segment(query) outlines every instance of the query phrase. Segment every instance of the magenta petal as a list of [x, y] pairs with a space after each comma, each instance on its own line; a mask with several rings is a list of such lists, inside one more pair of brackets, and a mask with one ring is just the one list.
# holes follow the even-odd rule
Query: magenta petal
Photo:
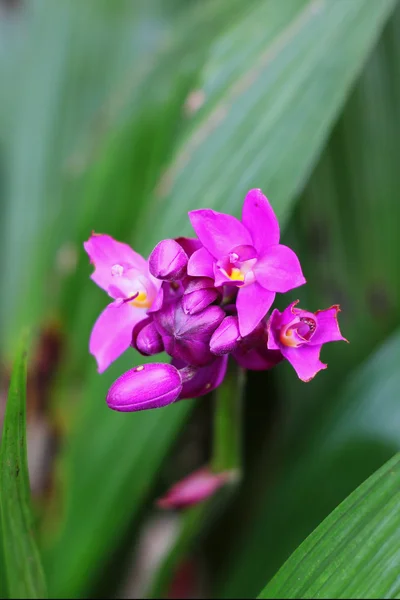
[[142, 272], [147, 272], [147, 262], [141, 255], [137, 253], [128, 245], [114, 240], [111, 236], [104, 234], [92, 234], [88, 241], [84, 242], [84, 248], [89, 256], [92, 263], [95, 267], [95, 270], [91, 277], [94, 282], [107, 291], [109, 286], [112, 282], [111, 268], [115, 265], [122, 265], [126, 268], [134, 268]]
[[264, 254], [269, 246], [279, 244], [280, 232], [278, 220], [269, 202], [260, 189], [252, 189], [247, 194], [244, 202], [242, 214], [242, 221], [252, 236], [253, 243], [259, 254]]
[[152, 364], [142, 365], [128, 371], [118, 378], [109, 389], [106, 400], [109, 407], [114, 410], [125, 412], [130, 412], [162, 407], [175, 401], [179, 395], [182, 387], [181, 378], [177, 369], [170, 364], [153, 363]]
[[272, 312], [267, 324], [268, 338], [267, 346], [269, 350], [275, 351], [281, 349], [280, 335], [280, 331], [282, 324], [282, 320], [283, 312], [282, 315], [278, 309], [274, 309]]
[[237, 254], [237, 260], [241, 262], [244, 261], [250, 260], [258, 257], [258, 253], [254, 246], [248, 245], [240, 245], [242, 246], [237, 246], [232, 249], [230, 254]]
[[217, 212], [210, 209], [201, 209], [189, 212], [189, 217], [192, 225], [198, 237], [206, 249], [216, 258], [218, 258], [229, 253], [232, 248], [239, 245], [252, 245], [252, 239], [250, 234], [240, 221], [232, 216]]
[[132, 338], [132, 331], [135, 324], [146, 317], [144, 310], [132, 307], [129, 303], [125, 303], [118, 305], [113, 303], [108, 305], [98, 318], [93, 328], [90, 339], [89, 348], [91, 354], [95, 356], [98, 366], [99, 373], [101, 373], [130, 346]]
[[258, 260], [254, 267], [257, 282], [259, 282], [263, 288], [276, 292], [284, 293], [292, 289], [300, 286], [306, 283], [301, 268], [300, 263], [295, 253], [289, 247], [282, 245], [276, 245], [268, 248], [267, 253]]
[[310, 340], [310, 344], [315, 345], [336, 341], [348, 341], [342, 335], [339, 328], [337, 317], [340, 308], [336, 305], [324, 310], [317, 311], [315, 314], [317, 321], [317, 328]]
[[211, 254], [204, 248], [200, 248], [199, 250], [195, 251], [189, 259], [188, 265], [187, 269], [188, 275], [196, 277], [204, 277], [214, 279], [214, 272], [213, 268], [214, 260]]
[[240, 333], [242, 337], [250, 334], [260, 322], [267, 313], [273, 302], [275, 297], [275, 293], [265, 289], [256, 282], [239, 289], [237, 299], [237, 307]]
[[300, 379], [306, 382], [310, 381], [319, 371], [327, 368], [327, 365], [323, 363], [319, 360], [319, 357], [322, 345], [304, 345], [297, 348], [289, 347], [282, 345], [281, 350], [283, 355], [292, 365]]
[[[225, 376], [228, 362], [228, 356], [223, 356], [221, 357], [217, 357], [208, 365], [204, 367], [200, 367], [194, 376], [190, 379], [184, 382], [179, 398], [180, 399], [194, 398], [207, 394], [219, 386], [222, 382]], [[173, 360], [172, 364], [178, 368], [185, 364], [180, 361]]]
[[147, 311], [150, 314], [157, 311], [162, 307], [164, 299], [164, 291], [163, 287], [160, 287], [153, 302], [151, 306]]
[[174, 509], [183, 508], [197, 504], [205, 500], [211, 496], [222, 486], [232, 479], [232, 474], [228, 472], [217, 473], [212, 473], [208, 467], [204, 467], [186, 477], [171, 487], [167, 494], [158, 500], [157, 504], [160, 508], [167, 509]]

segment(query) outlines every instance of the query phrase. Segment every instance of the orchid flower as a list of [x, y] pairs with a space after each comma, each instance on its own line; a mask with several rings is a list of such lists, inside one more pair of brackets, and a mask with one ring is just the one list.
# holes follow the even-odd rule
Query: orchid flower
[[133, 327], [140, 321], [146, 318], [147, 311], [153, 304], [162, 283], [150, 274], [147, 261], [126, 244], [116, 241], [109, 235], [93, 233], [89, 239], [84, 243], [84, 247], [95, 269], [91, 276], [92, 280], [100, 287], [106, 291], [113, 300], [100, 315], [95, 324], [92, 331], [89, 344], [90, 353], [96, 358], [100, 374], [129, 347], [131, 343]]
[[336, 316], [341, 309], [337, 305], [313, 313], [297, 308], [298, 301], [291, 303], [281, 314], [276, 308], [272, 313], [268, 323], [268, 349], [275, 351], [279, 350], [282, 354], [292, 365], [300, 379], [304, 381], [310, 381], [321, 369], [326, 369], [327, 365], [321, 362], [319, 358], [322, 345], [329, 342], [338, 341], [347, 341], [341, 334]]
[[232, 216], [209, 209], [202, 209], [189, 212], [190, 221], [203, 247], [193, 253], [189, 260], [188, 267], [188, 275], [212, 278], [216, 287], [227, 285], [239, 287], [236, 301], [240, 333], [243, 337], [251, 333], [266, 314], [273, 302], [277, 292], [284, 293], [305, 283], [299, 260], [294, 252], [286, 246], [279, 244], [280, 236], [279, 223], [269, 202], [258, 188], [248, 191], [244, 202], [241, 221]]

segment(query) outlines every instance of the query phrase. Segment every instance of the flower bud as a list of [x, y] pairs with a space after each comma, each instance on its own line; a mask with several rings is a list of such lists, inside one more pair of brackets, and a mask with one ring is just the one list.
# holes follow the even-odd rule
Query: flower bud
[[149, 258], [149, 271], [156, 278], [167, 281], [179, 280], [186, 275], [186, 268], [188, 260], [188, 256], [179, 243], [171, 239], [160, 241], [152, 252]]
[[[219, 356], [214, 358], [213, 362], [203, 367], [197, 367], [191, 377], [184, 378], [184, 373], [185, 369], [181, 369], [180, 372], [183, 384], [179, 399], [188, 399], [202, 396], [212, 391], [222, 383], [226, 373], [228, 360], [228, 356]], [[180, 368], [181, 362], [174, 359], [172, 364], [178, 368]]]
[[214, 280], [210, 278], [204, 277], [196, 277], [192, 278], [188, 277], [188, 280], [185, 286], [184, 294], [189, 294], [195, 291], [212, 288], [215, 288]]
[[161, 508], [166, 509], [173, 509], [184, 508], [195, 505], [209, 498], [220, 488], [229, 482], [234, 482], [237, 476], [235, 471], [227, 471], [219, 473], [214, 473], [207, 467], [203, 467], [183, 479], [171, 487], [165, 496], [161, 498], [157, 501], [157, 505]]
[[178, 301], [167, 305], [154, 314], [154, 322], [162, 338], [166, 352], [174, 359], [179, 359], [190, 366], [205, 366], [213, 361], [214, 357], [209, 348], [210, 338], [225, 316], [224, 310], [217, 306], [210, 306], [193, 315], [187, 315], [182, 308], [182, 303]]
[[162, 338], [159, 333], [154, 324], [155, 323], [151, 321], [140, 330], [136, 338], [136, 347], [139, 352], [143, 354], [148, 356], [156, 354], [161, 352], [164, 350], [164, 346]]
[[154, 363], [139, 366], [126, 372], [115, 381], [110, 388], [107, 395], [106, 402], [111, 409], [124, 412], [131, 412], [161, 407], [173, 403], [178, 397], [182, 389], [182, 384], [181, 377], [178, 371], [174, 366], [168, 364]]
[[210, 342], [210, 348], [212, 353], [218, 355], [223, 355], [234, 351], [238, 346], [240, 338], [238, 319], [236, 316], [227, 316], [221, 323], [212, 336]]
[[218, 298], [218, 291], [214, 288], [209, 289], [205, 289], [194, 291], [188, 294], [184, 294], [182, 302], [183, 309], [186, 314], [191, 315], [195, 314], [207, 307]]

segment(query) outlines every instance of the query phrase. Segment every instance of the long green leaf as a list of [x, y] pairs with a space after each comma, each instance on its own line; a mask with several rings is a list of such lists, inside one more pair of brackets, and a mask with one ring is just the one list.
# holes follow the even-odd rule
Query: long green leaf
[[157, 197], [149, 208], [146, 226], [141, 229], [143, 245], [154, 225], [154, 214], [158, 215], [159, 223], [155, 230], [159, 238], [189, 231], [186, 211], [201, 206], [238, 213], [245, 193], [251, 186], [264, 188], [281, 220], [288, 216], [292, 199], [305, 182], [348, 92], [364, 63], [394, 5], [392, 0], [374, 2], [359, 0], [330, 2], [325, 0], [286, 0], [282, 2], [262, 0], [215, 44], [197, 91], [203, 104], [160, 184]]
[[32, 512], [27, 461], [26, 432], [26, 347], [24, 342], [15, 361], [7, 401], [0, 454], [0, 502], [2, 526], [2, 537], [9, 598], [46, 598], [46, 588], [41, 561], [34, 534], [34, 521]]
[[397, 454], [347, 498], [300, 546], [261, 593], [260, 598], [398, 598], [400, 591], [400, 454]]

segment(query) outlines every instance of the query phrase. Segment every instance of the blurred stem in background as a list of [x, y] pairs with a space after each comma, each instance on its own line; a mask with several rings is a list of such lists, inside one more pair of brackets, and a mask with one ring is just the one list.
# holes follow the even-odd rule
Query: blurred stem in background
[[241, 369], [233, 362], [228, 365], [228, 371], [224, 381], [216, 393], [216, 403], [213, 422], [214, 432], [212, 462], [212, 468], [215, 473], [231, 470], [235, 470], [239, 479], [242, 462], [242, 400], [245, 381], [245, 371]]
[[242, 458], [242, 439], [243, 423], [242, 400], [244, 395], [245, 373], [236, 363], [229, 362], [228, 371], [223, 383], [215, 392], [215, 406], [213, 420], [213, 444], [211, 462], [212, 471], [216, 474], [230, 472], [231, 476], [223, 490], [206, 500], [183, 511], [181, 515], [178, 533], [172, 545], [167, 552], [153, 577], [147, 597], [152, 598], [160, 598], [165, 597], [179, 565], [191, 549], [198, 536], [204, 533], [205, 528], [229, 499], [241, 478]]

